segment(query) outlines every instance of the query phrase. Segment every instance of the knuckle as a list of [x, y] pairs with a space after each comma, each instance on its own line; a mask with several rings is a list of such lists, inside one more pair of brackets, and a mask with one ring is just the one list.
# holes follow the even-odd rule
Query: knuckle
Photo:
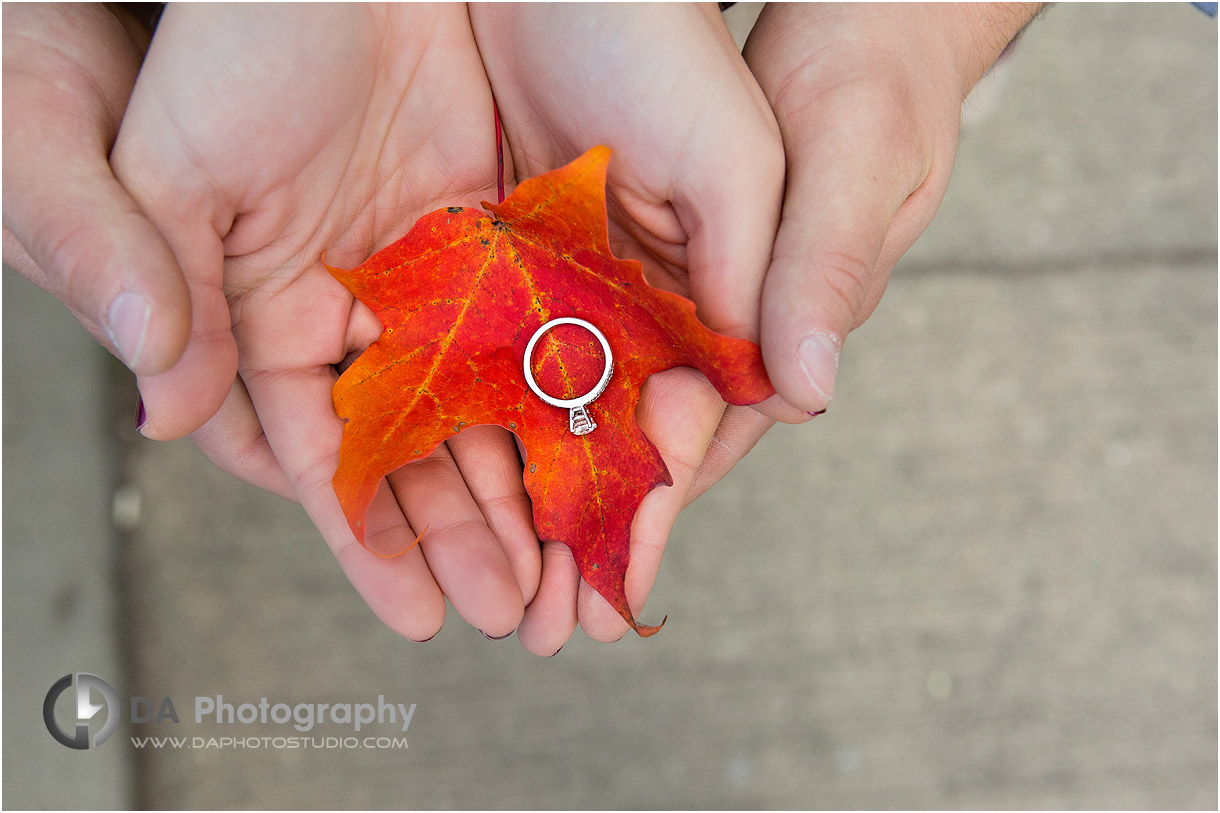
[[842, 256], [839, 262], [829, 262], [823, 266], [825, 287], [845, 304], [848, 310], [854, 314], [863, 303], [865, 289], [863, 278], [867, 272], [867, 266], [857, 258]]
[[861, 254], [839, 249], [821, 249], [813, 253], [809, 260], [811, 275], [810, 281], [816, 289], [810, 293], [832, 297], [849, 313], [853, 316], [863, 308], [870, 289], [869, 281], [872, 275], [873, 263], [863, 258]]
[[93, 270], [108, 264], [108, 243], [98, 239], [92, 228], [83, 224], [66, 226], [62, 219], [56, 218], [39, 226], [37, 233], [44, 236], [34, 243], [34, 257], [44, 271], [57, 296], [71, 306], [90, 311], [93, 288], [96, 281]]

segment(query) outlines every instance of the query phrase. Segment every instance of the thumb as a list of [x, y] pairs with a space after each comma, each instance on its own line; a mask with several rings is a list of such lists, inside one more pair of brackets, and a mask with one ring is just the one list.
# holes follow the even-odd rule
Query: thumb
[[196, 271], [192, 285], [167, 240], [110, 172], [103, 158], [95, 165], [87, 161], [63, 162], [23, 163], [5, 183], [5, 260], [65, 303], [83, 325], [136, 373], [143, 407], [139, 428], [146, 436], [158, 439], [176, 438], [197, 429], [214, 414], [233, 385], [236, 372], [236, 349], [229, 327], [228, 307], [219, 283], [223, 254], [218, 238], [195, 242], [203, 247], [181, 255], [209, 269], [204, 274]]
[[[762, 347], [764, 362], [778, 394], [789, 404], [810, 413], [825, 409], [834, 395], [839, 356], [847, 333], [870, 312], [880, 294], [876, 291], [874, 270], [892, 214], [864, 199], [854, 210], [850, 201], [828, 202], [819, 184], [812, 184], [808, 193], [797, 195], [796, 214], [784, 214], [777, 237], [772, 263], [764, 283], [762, 309]], [[820, 201], [806, 207], [801, 201]]]
[[29, 168], [9, 170], [5, 192], [6, 227], [12, 231], [5, 238], [5, 260], [61, 300], [100, 341], [105, 344], [137, 375], [155, 375], [170, 369], [183, 353], [190, 332], [191, 310], [189, 292], [168, 245], [113, 177], [103, 157], [96, 167], [50, 170], [45, 177], [32, 177]]
[[147, 437], [163, 440], [176, 438], [197, 430], [219, 410], [234, 385], [237, 374], [237, 347], [232, 331], [229, 305], [223, 289], [224, 250], [220, 239], [208, 222], [180, 223], [162, 216], [169, 206], [163, 203], [160, 212], [153, 216], [168, 236], [189, 290], [190, 328], [187, 346], [176, 363], [165, 372], [136, 377], [145, 413], [141, 414], [139, 430]]
[[810, 413], [825, 409], [833, 397], [840, 353], [848, 332], [864, 322], [879, 302], [896, 256], [888, 240], [895, 215], [929, 172], [916, 145], [882, 127], [852, 127], [849, 118], [829, 115], [821, 119], [820, 126], [798, 129], [802, 143], [789, 145], [789, 172], [783, 212], [763, 290], [761, 308], [761, 343], [765, 365], [779, 395], [789, 404]]
[[186, 285], [167, 243], [116, 180], [106, 159], [140, 63], [141, 51], [109, 10], [86, 5], [36, 5], [4, 8], [4, 258], [19, 271], [61, 300], [93, 335], [106, 344], [137, 374], [157, 374], [172, 367], [184, 350], [190, 328], [190, 302]]

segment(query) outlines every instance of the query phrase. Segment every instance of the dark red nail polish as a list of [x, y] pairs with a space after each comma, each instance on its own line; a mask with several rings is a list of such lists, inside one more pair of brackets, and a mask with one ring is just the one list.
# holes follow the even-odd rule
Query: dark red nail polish
[[511, 636], [515, 631], [515, 629], [501, 636], [494, 637], [487, 634], [487, 633], [480, 629], [479, 631], [483, 636], [489, 640], [495, 640], [493, 641], [503, 640]]
[[822, 410], [815, 411], [805, 413], [811, 417], [816, 417], [820, 415], [825, 414], [828, 408], [823, 408]]
[[141, 395], [138, 399], [137, 410], [137, 418], [136, 431], [142, 431], [147, 421], [146, 409]]
[[549, 656], [546, 657], [552, 658], [558, 655], [561, 650], [562, 650], [563, 646], [562, 644], [556, 651]]
[[415, 643], [425, 643], [435, 638], [437, 633], [432, 634], [434, 635], [428, 637], [428, 638], [416, 641], [415, 639], [408, 639]]

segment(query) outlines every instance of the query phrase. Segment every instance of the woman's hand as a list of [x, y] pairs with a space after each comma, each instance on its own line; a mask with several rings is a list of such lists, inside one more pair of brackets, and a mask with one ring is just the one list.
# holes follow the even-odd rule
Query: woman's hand
[[382, 330], [374, 316], [331, 277], [321, 262], [352, 267], [406, 232], [420, 215], [444, 205], [477, 202], [495, 195], [496, 171], [492, 98], [463, 5], [183, 5], [166, 9], [136, 85], [112, 158], [115, 173], [168, 242], [190, 289], [193, 337], [183, 360], [167, 373], [138, 380], [149, 418], [144, 433], [161, 438], [192, 426], [174, 406], [188, 396], [200, 415], [220, 411], [193, 437], [215, 462], [238, 476], [301, 502], [367, 603], [388, 625], [412, 640], [430, 639], [444, 622], [446, 596], [465, 620], [494, 637], [512, 632], [538, 588], [541, 559], [515, 447], [508, 433], [483, 427], [464, 432], [430, 457], [392, 473], [368, 512], [368, 543], [373, 552], [401, 552], [426, 528], [422, 544], [398, 558], [380, 558], [353, 539], [331, 486], [343, 427], [330, 401], [336, 366], [374, 341]]

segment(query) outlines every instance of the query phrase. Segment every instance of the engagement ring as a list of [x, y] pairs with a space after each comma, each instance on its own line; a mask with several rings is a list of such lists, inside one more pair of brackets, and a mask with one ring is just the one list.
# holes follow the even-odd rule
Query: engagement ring
[[[597, 426], [585, 407], [600, 396], [606, 388], [613, 372], [613, 361], [610, 347], [606, 338], [595, 326], [584, 320], [572, 317], [563, 317], [551, 320], [540, 327], [531, 338], [526, 348], [524, 358], [524, 373], [527, 384], [534, 393], [547, 403], [559, 408], [566, 408], [570, 410], [570, 431], [576, 435], [583, 435], [593, 431]], [[535, 380], [531, 369], [533, 352], [539, 340], [553, 328], [566, 324], [575, 325], [586, 329], [596, 337], [602, 348], [605, 359], [605, 368], [597, 384], [586, 394], [577, 398], [565, 399], [554, 398], [542, 391]]]

